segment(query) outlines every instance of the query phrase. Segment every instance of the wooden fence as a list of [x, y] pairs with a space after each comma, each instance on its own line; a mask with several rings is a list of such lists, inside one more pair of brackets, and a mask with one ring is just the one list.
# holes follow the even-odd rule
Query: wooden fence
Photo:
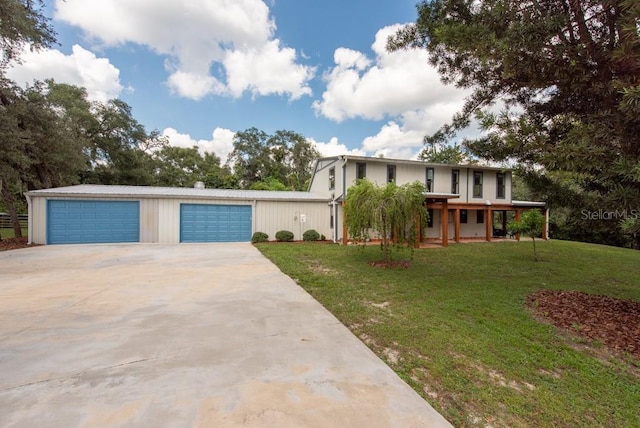
[[[5, 213], [0, 213], [0, 229], [9, 228], [13, 228], [13, 223], [12, 225], [11, 219], [9, 215]], [[20, 214], [18, 215], [20, 222], [21, 226], [26, 229], [28, 222], [28, 215], [26, 214]]]

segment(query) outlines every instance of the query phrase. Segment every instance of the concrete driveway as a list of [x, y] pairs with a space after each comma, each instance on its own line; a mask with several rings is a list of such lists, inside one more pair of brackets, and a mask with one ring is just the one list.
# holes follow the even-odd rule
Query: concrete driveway
[[0, 427], [148, 426], [152, 427], [228, 426], [261, 427], [401, 427], [450, 426], [446, 421], [325, 309], [249, 244], [193, 244], [171, 245], [135, 244], [127, 245], [88, 245], [39, 247], [0, 253]]

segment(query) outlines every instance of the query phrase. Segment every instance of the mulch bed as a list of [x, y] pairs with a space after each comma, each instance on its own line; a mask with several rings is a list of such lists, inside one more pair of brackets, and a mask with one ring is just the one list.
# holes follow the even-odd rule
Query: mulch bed
[[528, 296], [527, 305], [534, 313], [556, 326], [578, 335], [601, 342], [608, 348], [618, 354], [627, 353], [640, 360], [640, 302], [616, 299], [611, 297], [599, 295], [592, 295], [575, 291], [565, 291], [541, 290]]
[[30, 245], [27, 244], [29, 238], [25, 237], [20, 238], [3, 238], [0, 242], [0, 251], [17, 249], [29, 247]]

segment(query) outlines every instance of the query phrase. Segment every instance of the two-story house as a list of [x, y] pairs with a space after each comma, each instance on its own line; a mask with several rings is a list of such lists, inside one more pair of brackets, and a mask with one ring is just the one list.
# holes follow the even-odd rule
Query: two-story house
[[[357, 180], [366, 178], [379, 185], [394, 181], [398, 185], [419, 181], [425, 185], [425, 207], [429, 215], [428, 225], [421, 233], [421, 242], [438, 242], [447, 247], [449, 239], [457, 242], [467, 239], [481, 239], [489, 241], [498, 236], [505, 236], [507, 212], [513, 212], [517, 220], [524, 209], [541, 209], [548, 221], [548, 211], [543, 202], [512, 201], [512, 172], [508, 169], [471, 165], [436, 164], [418, 161], [363, 157], [343, 155], [334, 157], [323, 158], [317, 161], [309, 188], [311, 193], [330, 197], [330, 220], [334, 241], [348, 242], [348, 234], [344, 221], [343, 206], [348, 190]], [[548, 225], [544, 224], [543, 239], [547, 238]]]

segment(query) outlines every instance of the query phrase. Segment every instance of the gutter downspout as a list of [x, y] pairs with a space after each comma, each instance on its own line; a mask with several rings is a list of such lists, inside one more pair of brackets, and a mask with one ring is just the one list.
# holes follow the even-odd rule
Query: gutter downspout
[[28, 209], [28, 242], [27, 242], [30, 246], [33, 242], [33, 229], [32, 225], [33, 221], [32, 204], [32, 203], [31, 199], [29, 195], [25, 193], [26, 201], [27, 199]]
[[465, 202], [468, 203], [469, 203], [469, 168], [467, 168], [466, 171], [467, 172], [466, 177], [467, 184], [466, 189], [466, 198]]
[[[342, 186], [343, 190], [342, 197], [343, 200], [342, 205], [344, 206], [346, 203], [346, 165], [348, 160], [346, 156], [342, 155]], [[334, 224], [336, 232], [336, 241], [337, 243], [338, 225], [338, 211], [336, 206], [336, 211]], [[343, 240], [346, 245], [347, 236], [343, 236]], [[343, 225], [342, 230], [346, 230], [346, 225]]]

